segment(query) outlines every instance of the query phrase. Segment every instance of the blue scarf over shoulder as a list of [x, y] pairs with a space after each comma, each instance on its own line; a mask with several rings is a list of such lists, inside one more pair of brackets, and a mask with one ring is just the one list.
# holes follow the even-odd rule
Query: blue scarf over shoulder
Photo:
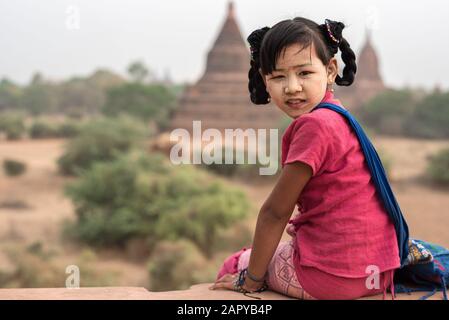
[[358, 138], [377, 190], [391, 219], [393, 220], [396, 232], [401, 264], [401, 267], [406, 266], [409, 250], [408, 244], [409, 240], [409, 232], [407, 224], [403, 216], [400, 208], [391, 189], [390, 185], [387, 179], [386, 174], [380, 159], [374, 147], [358, 122], [347, 110], [337, 105], [326, 102], [317, 105], [313, 110], [324, 108], [330, 109], [344, 116], [354, 130]]

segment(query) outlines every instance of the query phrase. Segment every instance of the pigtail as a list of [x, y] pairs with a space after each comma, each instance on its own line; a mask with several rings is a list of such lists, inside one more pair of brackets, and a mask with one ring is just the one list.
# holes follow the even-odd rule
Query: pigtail
[[325, 39], [331, 54], [334, 55], [338, 52], [338, 49], [340, 49], [342, 59], [346, 66], [343, 69], [343, 76], [337, 75], [336, 80], [336, 84], [342, 86], [348, 86], [352, 84], [354, 80], [357, 69], [355, 52], [354, 53], [346, 39], [342, 37], [342, 32], [345, 27], [344, 23], [326, 19], [324, 24], [320, 25], [319, 27]]
[[259, 105], [263, 104], [267, 104], [271, 101], [264, 82], [262, 76], [259, 71], [260, 67], [260, 49], [263, 38], [269, 29], [267, 26], [263, 28], [259, 29], [252, 32], [247, 39], [250, 45], [251, 53], [250, 69], [248, 73], [248, 89], [250, 93], [250, 98], [253, 103]]
[[348, 86], [352, 84], [354, 80], [357, 69], [356, 61], [356, 57], [348, 42], [342, 36], [339, 48], [341, 52], [342, 59], [345, 64], [343, 71], [343, 76], [341, 77], [337, 74], [336, 81], [337, 85], [344, 86]]

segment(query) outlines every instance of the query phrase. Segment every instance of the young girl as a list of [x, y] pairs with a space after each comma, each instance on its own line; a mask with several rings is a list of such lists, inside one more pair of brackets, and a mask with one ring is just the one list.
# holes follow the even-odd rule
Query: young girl
[[[310, 20], [298, 17], [294, 19], [282, 21], [270, 28], [266, 27], [255, 31], [248, 37], [252, 52], [251, 68], [249, 72], [249, 89], [252, 102], [256, 104], [266, 104], [273, 101], [279, 109], [294, 119], [283, 135], [282, 142], [282, 172], [278, 181], [259, 213], [252, 248], [244, 248], [226, 259], [211, 289], [230, 289], [245, 293], [262, 291], [267, 288], [298, 299], [353, 299], [383, 293], [385, 298], [388, 285], [394, 298], [393, 273], [401, 264], [395, 228], [376, 190], [360, 144], [354, 131], [342, 115], [327, 108], [314, 108], [323, 103], [331, 103], [344, 108], [333, 94], [333, 84], [348, 86], [353, 83], [356, 71], [355, 55], [347, 41], [342, 37], [343, 23], [327, 20], [321, 26]], [[345, 66], [340, 77], [335, 56], [339, 49]], [[292, 237], [291, 241], [279, 242], [287, 223], [291, 224], [286, 230]], [[297, 203], [299, 211], [295, 218], [289, 219]]]

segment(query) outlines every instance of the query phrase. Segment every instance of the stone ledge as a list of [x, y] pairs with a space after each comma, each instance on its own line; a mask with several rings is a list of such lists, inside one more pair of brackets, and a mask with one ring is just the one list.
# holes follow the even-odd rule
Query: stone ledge
[[[183, 290], [160, 292], [151, 292], [142, 287], [83, 287], [78, 289], [56, 288], [28, 288], [6, 289], [0, 289], [0, 300], [253, 300], [253, 298], [247, 297], [239, 293], [225, 290], [209, 290], [210, 283], [194, 285], [187, 290]], [[255, 295], [260, 297], [263, 300], [296, 300], [271, 291], [266, 291]], [[424, 292], [415, 292], [410, 295], [404, 294], [398, 294], [395, 300], [417, 300], [426, 293]], [[433, 296], [428, 300], [439, 300], [443, 299], [442, 292], [438, 292]], [[370, 297], [362, 298], [362, 300], [382, 300], [382, 294]], [[386, 298], [391, 301], [391, 296], [389, 293]]]

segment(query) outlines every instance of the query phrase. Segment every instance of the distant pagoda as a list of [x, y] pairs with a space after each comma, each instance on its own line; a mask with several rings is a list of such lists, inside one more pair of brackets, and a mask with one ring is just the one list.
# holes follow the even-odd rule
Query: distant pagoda
[[250, 65], [250, 54], [245, 42], [242, 37], [235, 15], [234, 3], [229, 1], [226, 19], [219, 34], [212, 48], [208, 53], [205, 72], [195, 84], [187, 87], [180, 98], [180, 106], [171, 123], [171, 129], [184, 128], [191, 131], [193, 120], [201, 120], [201, 126], [203, 130], [207, 128], [215, 128], [219, 130], [240, 128], [244, 130], [250, 128], [256, 129], [263, 128], [277, 128], [282, 114], [273, 104], [258, 106], [251, 103], [248, 90], [248, 73]]
[[[371, 42], [371, 32], [367, 29], [366, 36], [366, 41], [359, 54], [356, 61], [358, 69], [356, 75], [354, 83], [348, 87], [343, 87], [335, 86], [335, 94], [349, 110], [354, 110], [361, 107], [372, 98], [386, 89], [379, 71], [379, 63], [377, 54]], [[344, 66], [340, 66], [341, 69]]]

